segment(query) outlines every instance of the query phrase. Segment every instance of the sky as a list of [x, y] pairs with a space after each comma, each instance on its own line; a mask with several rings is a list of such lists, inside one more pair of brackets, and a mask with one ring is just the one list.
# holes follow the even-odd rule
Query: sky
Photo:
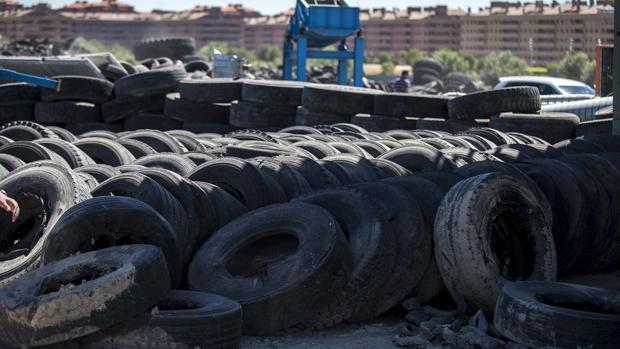
[[[205, 0], [201, 1], [197, 0], [120, 0], [123, 2], [133, 5], [138, 11], [150, 11], [154, 8], [158, 9], [173, 10], [182, 10], [191, 8], [197, 5], [218, 6], [225, 5], [229, 3], [241, 3], [249, 7], [257, 10], [265, 14], [274, 14], [286, 10], [295, 6], [296, 0]], [[383, 7], [390, 8], [394, 7], [405, 8], [409, 6], [424, 6], [447, 5], [455, 8], [460, 7], [464, 9], [469, 6], [473, 9], [480, 7], [488, 6], [491, 0], [446, 1], [448, 0], [349, 0], [350, 6], [358, 6], [364, 8], [372, 8]], [[59, 7], [74, 2], [74, 0], [17, 0], [20, 2], [27, 5], [43, 2], [49, 3], [54, 7]]]

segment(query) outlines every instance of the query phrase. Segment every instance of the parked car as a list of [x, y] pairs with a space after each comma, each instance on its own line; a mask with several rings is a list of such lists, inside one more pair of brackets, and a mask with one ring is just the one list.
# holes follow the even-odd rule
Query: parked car
[[591, 87], [581, 82], [573, 80], [552, 77], [530, 76], [513, 76], [500, 78], [500, 82], [495, 87], [495, 89], [520, 86], [528, 86], [537, 87], [539, 90], [541, 95], [586, 95], [595, 96], [595, 90]]

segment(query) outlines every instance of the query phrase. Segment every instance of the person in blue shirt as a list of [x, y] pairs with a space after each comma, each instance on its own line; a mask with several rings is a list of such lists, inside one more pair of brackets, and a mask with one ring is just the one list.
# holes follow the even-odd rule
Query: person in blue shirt
[[411, 85], [409, 78], [409, 71], [405, 70], [406, 71], [403, 71], [401, 76], [399, 79], [398, 78], [394, 84], [394, 88], [396, 92], [405, 93], [409, 92], [409, 89]]

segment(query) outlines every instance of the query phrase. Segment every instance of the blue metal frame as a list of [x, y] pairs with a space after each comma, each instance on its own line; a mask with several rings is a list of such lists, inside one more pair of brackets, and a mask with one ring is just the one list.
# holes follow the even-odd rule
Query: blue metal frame
[[[297, 0], [297, 5], [295, 13], [290, 22], [288, 36], [283, 48], [283, 71], [285, 80], [292, 80], [293, 65], [296, 61], [298, 81], [307, 81], [306, 71], [307, 58], [338, 60], [338, 78], [339, 84], [348, 85], [348, 60], [354, 60], [354, 70], [353, 81], [355, 86], [363, 86], [364, 39], [361, 35], [361, 25], [359, 19], [359, 8], [350, 7], [342, 0], [342, 6], [323, 6], [309, 5], [305, 0]], [[351, 35], [356, 35], [353, 52], [349, 50], [346, 40]], [[339, 42], [338, 51], [321, 51], [320, 49]]]
[[60, 86], [58, 81], [56, 80], [46, 78], [28, 74], [19, 73], [15, 71], [7, 69], [0, 68], [0, 80], [6, 81], [17, 82], [24, 82], [29, 84], [51, 89], [59, 89]]

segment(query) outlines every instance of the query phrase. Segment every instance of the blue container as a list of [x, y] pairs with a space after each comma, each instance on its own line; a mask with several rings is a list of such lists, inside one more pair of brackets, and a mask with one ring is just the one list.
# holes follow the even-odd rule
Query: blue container
[[290, 25], [290, 31], [294, 39], [301, 34], [303, 29], [308, 40], [308, 47], [313, 48], [322, 48], [342, 41], [358, 32], [361, 28], [359, 18], [360, 8], [348, 7], [320, 6], [309, 5], [300, 0], [296, 9], [296, 14], [292, 17]]

